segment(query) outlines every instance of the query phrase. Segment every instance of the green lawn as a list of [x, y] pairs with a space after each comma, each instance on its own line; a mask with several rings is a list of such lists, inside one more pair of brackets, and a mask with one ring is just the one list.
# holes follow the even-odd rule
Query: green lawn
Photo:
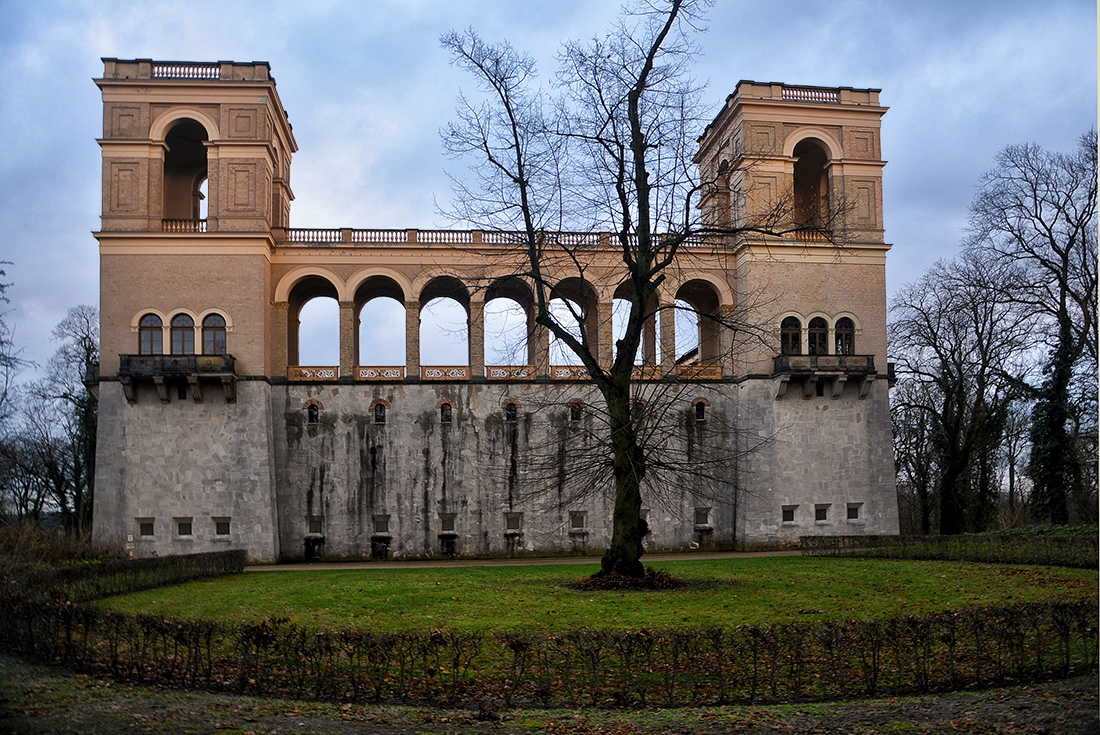
[[1096, 596], [1097, 571], [979, 564], [794, 557], [760, 557], [667, 562], [652, 565], [688, 580], [708, 581], [711, 585], [678, 591], [585, 593], [567, 589], [563, 585], [595, 571], [598, 565], [395, 568], [380, 564], [360, 569], [251, 573], [175, 586], [104, 600], [99, 603], [126, 612], [151, 612], [174, 616], [240, 620], [286, 617], [303, 626], [325, 629], [362, 628], [383, 631], [439, 628], [493, 630], [519, 629], [565, 631], [580, 627], [618, 629], [719, 626], [833, 619], [867, 619], [926, 613], [969, 606]]

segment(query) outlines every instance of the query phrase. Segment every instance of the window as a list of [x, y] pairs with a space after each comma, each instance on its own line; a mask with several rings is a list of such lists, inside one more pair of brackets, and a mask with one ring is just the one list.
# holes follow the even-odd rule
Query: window
[[323, 518], [320, 516], [312, 516], [307, 519], [308, 534], [323, 534]]
[[522, 531], [522, 527], [523, 513], [505, 513], [505, 529], [506, 533], [518, 533]]
[[694, 513], [694, 522], [696, 526], [709, 526], [710, 522], [710, 508], [702, 507], [696, 507]]
[[175, 518], [177, 536], [192, 536], [192, 530], [193, 526], [192, 522], [192, 518]]
[[455, 533], [455, 526], [456, 514], [452, 513], [441, 513], [439, 517], [440, 519], [440, 531], [444, 533]]
[[827, 167], [829, 163], [828, 155], [818, 140], [806, 139], [798, 142], [793, 151], [795, 158], [793, 177], [795, 220], [797, 225], [805, 227], [823, 228], [828, 224], [829, 214], [829, 183]]
[[781, 321], [781, 354], [786, 355], [797, 355], [801, 354], [801, 322], [796, 317], [788, 316]]
[[138, 528], [138, 535], [142, 537], [152, 537], [154, 534], [154, 518], [137, 518], [136, 521]]
[[189, 315], [179, 314], [171, 319], [171, 349], [173, 355], [185, 355], [194, 354], [194, 321]]
[[226, 323], [223, 316], [216, 314], [210, 314], [203, 319], [202, 325], [203, 347], [203, 354], [210, 355], [223, 355], [227, 353], [226, 338]]
[[782, 507], [782, 523], [795, 523], [795, 512], [798, 507], [797, 505], [786, 505]]
[[452, 423], [453, 409], [451, 404], [445, 402], [440, 405], [440, 419], [441, 423]]
[[819, 504], [815, 506], [815, 522], [824, 522], [828, 521], [828, 516], [829, 504]]
[[578, 422], [582, 420], [583, 404], [579, 401], [574, 401], [569, 404], [570, 414], [570, 422]]
[[382, 424], [386, 423], [386, 405], [380, 402], [375, 404], [373, 414], [373, 419], [375, 424]]
[[853, 321], [848, 317], [844, 317], [836, 321], [835, 330], [835, 344], [836, 348], [835, 353], [838, 355], [850, 355], [854, 354], [854, 335], [855, 333]]
[[861, 519], [861, 509], [862, 503], [849, 503], [847, 506], [847, 520], [852, 521]]
[[386, 534], [390, 532], [390, 515], [374, 515], [373, 518], [375, 533], [382, 534]]
[[570, 531], [578, 531], [586, 529], [586, 511], [575, 511], [570, 513]]
[[160, 355], [163, 350], [162, 345], [163, 335], [161, 318], [153, 314], [145, 314], [139, 322], [139, 352], [143, 355]]
[[517, 420], [517, 404], [513, 402], [510, 402], [504, 405], [505, 421], [514, 422]]
[[307, 406], [307, 422], [310, 424], [315, 424], [319, 422], [319, 405], [312, 403]]
[[698, 422], [705, 422], [706, 418], [706, 405], [701, 399], [695, 403], [695, 420]]
[[229, 518], [214, 518], [215, 532], [215, 536], [229, 536], [231, 531]]
[[828, 327], [826, 321], [820, 317], [816, 317], [810, 320], [808, 327], [808, 354], [813, 355], [824, 355], [828, 354]]

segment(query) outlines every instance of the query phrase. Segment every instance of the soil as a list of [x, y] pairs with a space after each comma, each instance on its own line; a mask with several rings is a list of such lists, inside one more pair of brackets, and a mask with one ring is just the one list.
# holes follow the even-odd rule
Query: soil
[[715, 735], [722, 733], [765, 735], [912, 733], [941, 733], [1087, 735], [1100, 733], [1097, 676], [980, 691], [916, 697], [756, 707], [739, 706], [660, 710], [567, 710], [474, 708], [458, 710], [422, 707], [306, 702], [138, 687], [76, 674], [0, 655], [0, 734], [77, 733], [88, 735], [115, 733], [236, 733], [240, 735], [278, 733], [376, 733], [380, 735], [487, 733], [494, 735], [545, 733], [552, 735]]

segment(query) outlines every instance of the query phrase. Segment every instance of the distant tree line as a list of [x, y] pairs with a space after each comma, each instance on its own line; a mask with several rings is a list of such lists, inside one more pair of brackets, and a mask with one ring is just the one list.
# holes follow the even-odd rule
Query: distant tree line
[[1097, 136], [1095, 130], [1083, 135], [1072, 153], [1048, 152], [1035, 145], [1009, 146], [998, 155], [993, 169], [983, 176], [971, 207], [967, 236], [957, 258], [937, 262], [922, 277], [899, 290], [891, 305], [890, 348], [898, 369], [892, 400], [896, 466], [904, 532], [954, 534], [1034, 522], [1061, 524], [1097, 523]]
[[[99, 361], [99, 314], [93, 306], [74, 306], [52, 332], [59, 347], [36, 380], [18, 380], [22, 372], [35, 367], [23, 358], [5, 314], [0, 312], [0, 523], [9, 524], [55, 520], [66, 532], [78, 536], [90, 532], [94, 483], [98, 397], [82, 383], [88, 366]], [[0, 301], [6, 303], [7, 283], [0, 283]]]

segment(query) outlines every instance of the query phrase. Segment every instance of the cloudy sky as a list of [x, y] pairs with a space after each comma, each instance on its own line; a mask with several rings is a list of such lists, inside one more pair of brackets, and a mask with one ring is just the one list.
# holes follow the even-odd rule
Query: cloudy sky
[[[594, 35], [605, 28], [618, 9], [618, 0], [406, 0], [126, 1], [0, 0], [0, 225], [0, 255], [10, 283], [7, 317], [27, 358], [44, 363], [54, 349], [48, 334], [70, 306], [98, 300], [97, 228], [100, 197], [99, 148], [102, 121], [99, 94], [91, 79], [102, 74], [101, 57], [270, 62], [300, 148], [293, 161], [293, 227], [431, 228], [443, 225], [433, 204], [449, 195], [437, 130], [451, 117], [457, 91], [474, 85], [450, 66], [437, 41], [442, 32], [472, 26], [489, 40], [505, 39], [534, 56], [549, 79], [560, 40]], [[887, 241], [893, 244], [887, 272], [891, 291], [920, 274], [930, 263], [957, 251], [977, 179], [1006, 144], [1033, 142], [1054, 150], [1070, 150], [1080, 134], [1097, 124], [1096, 4], [1091, 0], [717, 0], [696, 75], [709, 83], [707, 98], [716, 111], [739, 79], [814, 85], [880, 88], [888, 112], [883, 123]]]

